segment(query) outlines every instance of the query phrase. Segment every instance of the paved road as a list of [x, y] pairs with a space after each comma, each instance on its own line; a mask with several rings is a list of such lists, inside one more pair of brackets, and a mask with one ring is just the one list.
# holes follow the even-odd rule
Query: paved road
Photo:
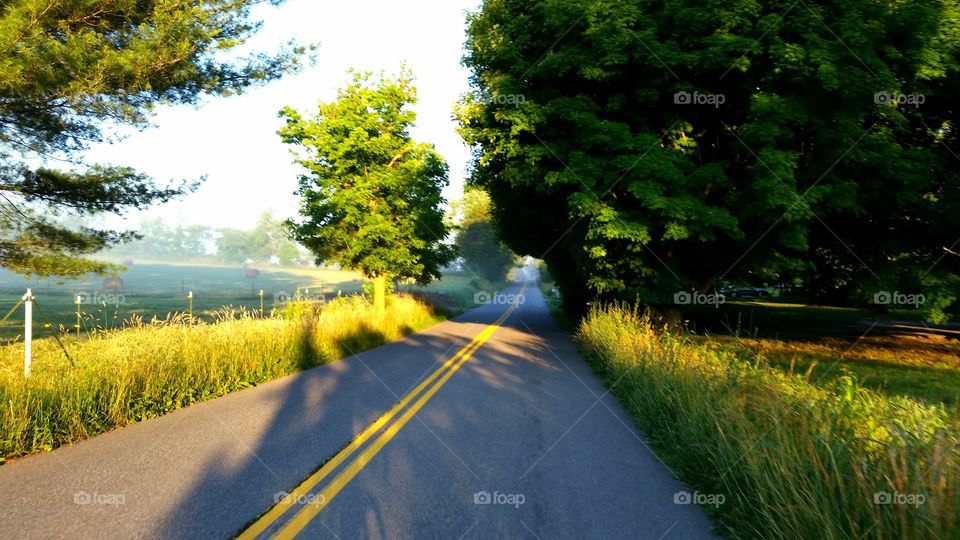
[[[698, 506], [674, 503], [675, 493], [689, 491], [653, 455], [621, 406], [594, 376], [570, 340], [554, 323], [535, 285], [524, 289], [525, 302], [513, 309], [503, 305], [487, 305], [392, 344], [44, 454], [0, 465], [0, 538], [224, 538], [262, 530], [260, 536], [299, 534], [300, 538], [712, 538], [710, 523]], [[475, 338], [484, 342], [470, 354], [455, 355], [466, 346]], [[321, 476], [311, 490], [300, 493], [293, 488]]]

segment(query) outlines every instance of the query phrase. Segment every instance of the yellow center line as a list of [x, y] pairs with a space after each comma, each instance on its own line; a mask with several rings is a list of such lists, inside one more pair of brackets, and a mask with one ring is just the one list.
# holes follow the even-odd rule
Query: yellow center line
[[497, 322], [488, 327], [491, 331], [483, 336], [470, 351], [462, 355], [456, 365], [447, 370], [440, 380], [429, 389], [352, 462], [339, 473], [330, 484], [323, 488], [314, 502], [305, 506], [274, 536], [275, 539], [284, 540], [292, 539], [324, 508], [329, 504], [332, 500], [378, 453], [453, 375], [494, 332], [516, 307], [514, 303]]
[[[348, 446], [344, 448], [318, 470], [311, 475], [238, 536], [238, 540], [252, 540], [264, 532], [287, 511], [295, 505], [342, 463], [348, 459], [374, 435], [393, 419], [396, 414], [406, 406], [445, 372], [449, 370], [455, 371], [459, 366], [453, 367], [459, 360], [467, 358], [488, 339], [513, 310], [517, 306], [513, 305], [494, 323], [488, 326], [427, 378], [407, 394], [382, 416], [362, 431]], [[445, 377], [437, 386], [441, 385], [450, 377]]]

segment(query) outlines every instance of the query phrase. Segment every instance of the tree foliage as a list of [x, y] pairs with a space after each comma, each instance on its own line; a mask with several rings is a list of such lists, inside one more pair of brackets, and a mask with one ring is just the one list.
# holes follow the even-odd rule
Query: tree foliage
[[[256, 0], [213, 0], [199, 3], [177, 0], [159, 2], [131, 0], [13, 0], [0, 3], [0, 265], [22, 273], [71, 274], [105, 270], [109, 266], [77, 257], [134, 238], [135, 234], [89, 228], [67, 229], [51, 215], [89, 216], [101, 212], [119, 213], [167, 201], [194, 188], [194, 181], [162, 186], [128, 166], [84, 164], [80, 156], [92, 143], [111, 142], [118, 126], [146, 127], [156, 104], [195, 104], [204, 95], [226, 96], [275, 78], [292, 69], [301, 50], [292, 46], [274, 55], [256, 54], [240, 60], [226, 60], [226, 52], [244, 43], [260, 26], [249, 18], [253, 6], [264, 2]], [[51, 168], [49, 162], [67, 162], [64, 169]]]
[[448, 232], [440, 206], [444, 201], [440, 192], [447, 183], [447, 165], [431, 145], [414, 141], [408, 132], [417, 117], [411, 108], [417, 100], [411, 74], [404, 70], [395, 78], [374, 78], [370, 73], [355, 73], [351, 84], [340, 90], [334, 103], [321, 103], [315, 116], [305, 117], [289, 107], [280, 112], [287, 124], [279, 131], [283, 141], [295, 146], [296, 162], [308, 171], [301, 176], [298, 193], [303, 197], [300, 212], [302, 219], [291, 224], [294, 237], [316, 255], [318, 262], [330, 261], [360, 271], [374, 280], [378, 290], [375, 301], [382, 304], [386, 276], [426, 283], [440, 275], [440, 268], [455, 257], [455, 249], [444, 242]]
[[232, 262], [242, 262], [248, 259], [261, 262], [266, 261], [273, 257], [277, 257], [281, 264], [293, 264], [301, 257], [300, 248], [290, 237], [290, 231], [285, 221], [275, 217], [271, 211], [265, 211], [258, 218], [253, 230], [219, 229], [221, 235], [216, 241], [218, 256], [224, 260]]
[[458, 230], [455, 243], [466, 267], [472, 272], [486, 280], [495, 283], [503, 281], [511, 267], [515, 265], [516, 257], [496, 236], [491, 213], [491, 200], [487, 193], [478, 189], [467, 189], [462, 199], [452, 202], [452, 221]]
[[708, 290], [723, 280], [803, 277], [814, 291], [838, 301], [865, 301], [877, 290], [925, 289], [944, 307], [960, 268], [942, 249], [956, 244], [960, 212], [959, 144], [956, 126], [960, 8], [955, 0], [883, 3], [851, 0], [822, 4], [746, 0], [722, 3], [560, 0], [523, 2], [487, 0], [470, 20], [465, 64], [473, 71], [473, 90], [457, 111], [464, 139], [476, 149], [472, 183], [485, 188], [492, 196], [502, 237], [514, 251], [545, 258], [568, 299], [579, 305], [587, 296], [617, 296], [665, 306], [679, 289]]

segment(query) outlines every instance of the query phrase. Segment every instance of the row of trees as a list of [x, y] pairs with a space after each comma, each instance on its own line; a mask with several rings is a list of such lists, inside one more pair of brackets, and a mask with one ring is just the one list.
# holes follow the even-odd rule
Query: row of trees
[[547, 2], [487, 2], [470, 18], [465, 63], [472, 71], [473, 92], [457, 109], [463, 137], [477, 152], [470, 183], [491, 193], [498, 231], [513, 251], [544, 257], [573, 309], [591, 297], [636, 299], [666, 307], [677, 290], [706, 291], [724, 281], [803, 279], [816, 301], [862, 303], [879, 290], [924, 291], [929, 317], [939, 321], [958, 294], [960, 258], [949, 254], [960, 239], [960, 142], [956, 127], [960, 79], [960, 4], [931, 0], [903, 3], [860, 0], [798, 5], [769, 0], [705, 4], [689, 0], [653, 4], [622, 1], [558, 0]]
[[210, 258], [226, 262], [237, 263], [250, 259], [260, 262], [275, 260], [284, 265], [302, 263], [307, 259], [303, 249], [289, 238], [289, 232], [284, 221], [275, 217], [271, 211], [264, 211], [251, 229], [219, 228], [203, 225], [170, 225], [158, 218], [144, 219], [137, 228], [140, 239], [118, 245], [108, 252], [112, 255], [154, 259], [195, 259]]

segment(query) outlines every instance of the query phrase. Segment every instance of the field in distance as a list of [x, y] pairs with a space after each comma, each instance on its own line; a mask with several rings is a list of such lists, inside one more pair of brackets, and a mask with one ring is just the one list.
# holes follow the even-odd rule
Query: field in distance
[[[164, 318], [168, 313], [185, 312], [189, 309], [188, 293], [192, 292], [194, 316], [207, 316], [223, 306], [243, 307], [260, 310], [259, 290], [264, 291], [264, 308], [267, 313], [299, 290], [313, 298], [334, 297], [339, 293], [352, 294], [362, 290], [362, 276], [355, 272], [323, 268], [277, 267], [260, 268], [258, 277], [248, 278], [242, 265], [228, 266], [166, 263], [135, 263], [119, 276], [123, 285], [102, 276], [87, 276], [83, 279], [67, 280], [55, 278], [28, 279], [6, 270], [0, 270], [0, 315], [5, 314], [20, 300], [27, 288], [31, 288], [39, 306], [34, 312], [36, 337], [44, 337], [44, 332], [38, 328], [45, 322], [44, 313], [55, 328], [62, 325], [71, 331], [76, 321], [76, 296], [80, 295], [83, 330], [118, 327], [135, 314], [149, 321], [152, 317]], [[8, 339], [23, 333], [23, 308], [19, 307], [0, 328], [0, 335]]]

